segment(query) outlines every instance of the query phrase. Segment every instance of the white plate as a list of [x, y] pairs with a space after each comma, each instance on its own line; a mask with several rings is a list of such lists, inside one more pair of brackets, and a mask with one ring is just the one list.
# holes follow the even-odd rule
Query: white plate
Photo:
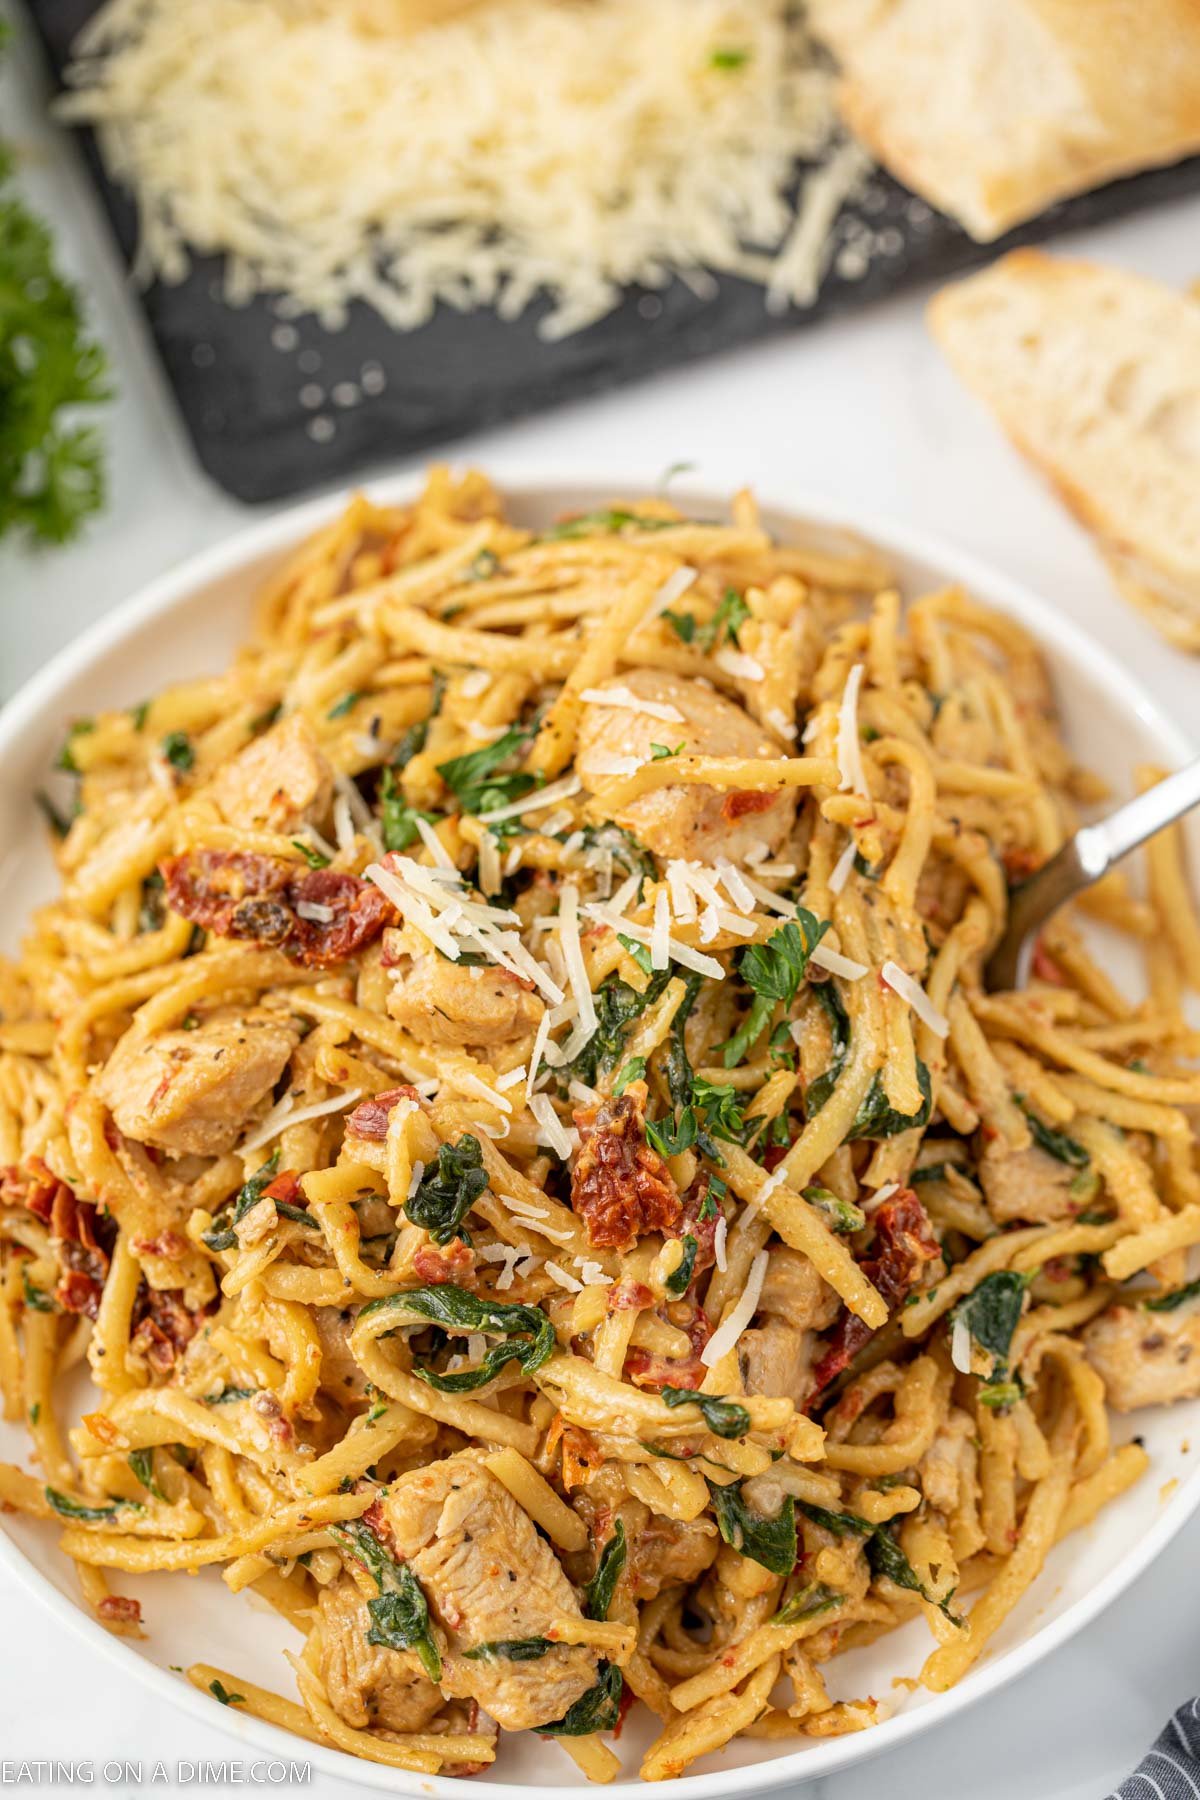
[[[832, 1665], [834, 1694], [873, 1693], [896, 1708], [890, 1720], [866, 1733], [789, 1748], [742, 1740], [672, 1785], [687, 1800], [756, 1792], [830, 1772], [893, 1747], [992, 1693], [1079, 1631], [1134, 1581], [1200, 1503], [1200, 1471], [1184, 1445], [1200, 1433], [1200, 1401], [1116, 1422], [1119, 1435], [1142, 1434], [1153, 1465], [1141, 1484], [1054, 1552], [1041, 1580], [1007, 1621], [979, 1665], [948, 1695], [910, 1694], [892, 1679], [916, 1674], [931, 1641], [921, 1621]], [[247, 630], [255, 587], [284, 552], [339, 510], [336, 498], [299, 508], [253, 528], [150, 586], [60, 654], [0, 715], [0, 916], [5, 949], [15, 946], [30, 908], [53, 892], [53, 869], [31, 796], [42, 784], [71, 717], [136, 703], [170, 680], [222, 669]], [[165, 1700], [226, 1729], [248, 1749], [309, 1761], [330, 1775], [407, 1795], [463, 1795], [463, 1784], [450, 1778], [410, 1776], [305, 1743], [217, 1704], [168, 1669], [202, 1659], [292, 1694], [292, 1679], [278, 1652], [295, 1636], [253, 1596], [230, 1596], [215, 1573], [140, 1578], [120, 1584], [141, 1599], [150, 1635], [144, 1643], [114, 1639], [79, 1609], [72, 1575], [47, 1526], [8, 1515], [0, 1539], [0, 1569], [29, 1588], [56, 1619], [81, 1634], [114, 1664], [114, 1679], [140, 1680]], [[784, 536], [806, 517], [852, 528], [890, 553], [907, 596], [953, 581], [1024, 623], [1040, 637], [1053, 667], [1068, 743], [1124, 795], [1133, 763], [1147, 758], [1175, 766], [1191, 748], [1134, 679], [1048, 604], [967, 555], [899, 524], [846, 514], [811, 500], [800, 508], [768, 510], [768, 522]], [[565, 1800], [585, 1785], [563, 1752], [533, 1735], [506, 1742], [495, 1777], [477, 1780], [474, 1792], [538, 1788], [546, 1800]], [[522, 523], [544, 524], [561, 512], [604, 504], [625, 487], [611, 483], [510, 487], [511, 510]], [[0, 1424], [0, 1458], [24, 1460], [27, 1439], [15, 1427]], [[673, 495], [696, 516], [724, 516], [724, 504], [708, 495]], [[631, 1725], [623, 1739], [632, 1773], [614, 1787], [636, 1787], [638, 1730]], [[415, 484], [405, 480], [380, 485], [378, 499], [407, 499]]]

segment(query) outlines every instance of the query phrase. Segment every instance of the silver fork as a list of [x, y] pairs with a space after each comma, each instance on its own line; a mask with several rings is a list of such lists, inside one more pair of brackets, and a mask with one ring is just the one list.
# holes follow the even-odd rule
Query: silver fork
[[1012, 892], [1007, 927], [985, 968], [985, 983], [989, 990], [1007, 990], [1025, 985], [1037, 937], [1043, 925], [1066, 903], [1098, 881], [1125, 857], [1164, 828], [1180, 820], [1200, 803], [1200, 758], [1165, 779], [1100, 822], [1083, 827], [1036, 873]]

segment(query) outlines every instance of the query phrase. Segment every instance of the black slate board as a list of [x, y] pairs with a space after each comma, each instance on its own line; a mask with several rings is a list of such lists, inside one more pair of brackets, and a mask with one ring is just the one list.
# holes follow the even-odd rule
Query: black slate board
[[[171, 288], [155, 283], [139, 297], [200, 463], [216, 483], [243, 501], [270, 501], [347, 477], [366, 464], [410, 455], [467, 432], [805, 323], [894, 291], [907, 282], [949, 276], [1011, 248], [1200, 189], [1200, 157], [1131, 178], [1062, 204], [993, 245], [982, 246], [880, 172], [838, 222], [834, 259], [812, 306], [769, 315], [761, 287], [736, 278], [719, 278], [713, 299], [700, 299], [680, 280], [656, 293], [635, 292], [610, 316], [565, 341], [549, 344], [537, 336], [538, 307], [511, 324], [484, 310], [465, 316], [444, 307], [418, 331], [399, 335], [366, 306], [354, 305], [345, 329], [332, 334], [311, 319], [286, 320], [265, 297], [236, 310], [222, 301], [218, 258], [198, 259], [187, 281]], [[97, 9], [98, 0], [27, 0], [57, 78], [77, 31]], [[83, 150], [127, 265], [133, 258], [137, 221], [127, 194], [108, 183], [90, 133], [83, 133]]]

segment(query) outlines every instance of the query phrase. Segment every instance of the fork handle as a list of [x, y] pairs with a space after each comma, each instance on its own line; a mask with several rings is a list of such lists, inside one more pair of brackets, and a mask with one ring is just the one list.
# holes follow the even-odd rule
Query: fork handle
[[1105, 819], [1078, 831], [1042, 869], [1013, 891], [1005, 934], [988, 964], [988, 986], [1005, 989], [1024, 985], [1038, 929], [1068, 901], [1090, 886], [1144, 842], [1200, 804], [1200, 758], [1127, 803]]
[[1200, 758], [1147, 790], [1103, 820], [1077, 833], [1077, 842], [1085, 838], [1097, 840], [1095, 855], [1104, 857], [1103, 873], [1164, 828], [1179, 820], [1200, 803]]

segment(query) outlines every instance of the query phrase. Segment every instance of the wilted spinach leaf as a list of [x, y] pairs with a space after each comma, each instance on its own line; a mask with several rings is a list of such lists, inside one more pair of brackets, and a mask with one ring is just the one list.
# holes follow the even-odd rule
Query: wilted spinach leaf
[[406, 1201], [404, 1210], [410, 1222], [427, 1230], [439, 1245], [448, 1244], [459, 1232], [463, 1221], [488, 1184], [488, 1174], [483, 1166], [480, 1143], [474, 1135], [464, 1134], [455, 1144], [440, 1144], [436, 1164], [425, 1172], [416, 1190]]

